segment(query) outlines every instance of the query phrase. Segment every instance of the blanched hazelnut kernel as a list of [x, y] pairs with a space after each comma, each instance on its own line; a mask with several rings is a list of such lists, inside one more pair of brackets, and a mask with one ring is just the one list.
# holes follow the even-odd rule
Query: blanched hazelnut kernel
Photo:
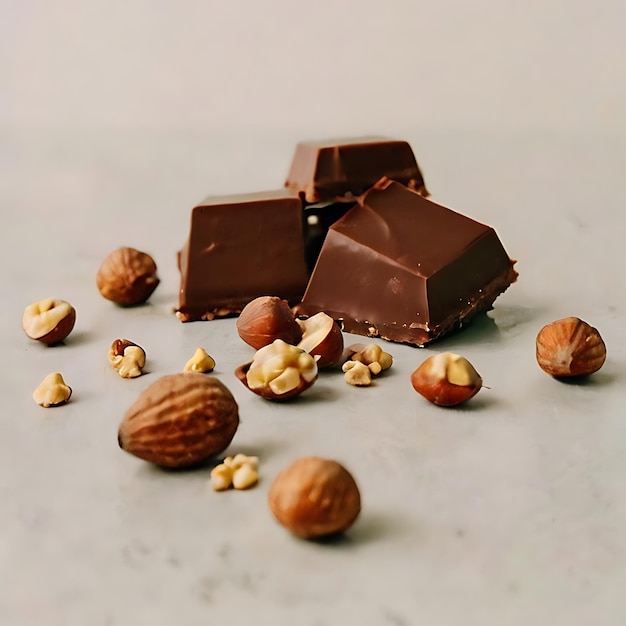
[[57, 372], [53, 372], [46, 376], [42, 382], [38, 386], [33, 393], [33, 398], [36, 403], [45, 408], [57, 406], [64, 404], [70, 399], [73, 390], [66, 384], [61, 374]]
[[342, 365], [342, 370], [344, 373], [345, 382], [351, 385], [364, 387], [372, 385], [372, 373], [371, 368], [359, 361], [347, 361]]
[[228, 489], [232, 486], [233, 470], [230, 466], [223, 463], [213, 468], [210, 475], [210, 483], [213, 490], [218, 491], [223, 491]]
[[208, 373], [212, 372], [215, 367], [215, 361], [202, 347], [198, 347], [190, 360], [185, 364], [183, 371], [186, 372], [193, 372]]
[[53, 345], [61, 342], [69, 335], [74, 326], [76, 318], [76, 312], [73, 306], [66, 301], [54, 298], [48, 298], [34, 303], [25, 308], [23, 316], [23, 329], [28, 337], [48, 345]]
[[245, 490], [255, 485], [258, 481], [258, 474], [255, 468], [250, 464], [245, 463], [233, 471], [232, 486], [238, 490]]

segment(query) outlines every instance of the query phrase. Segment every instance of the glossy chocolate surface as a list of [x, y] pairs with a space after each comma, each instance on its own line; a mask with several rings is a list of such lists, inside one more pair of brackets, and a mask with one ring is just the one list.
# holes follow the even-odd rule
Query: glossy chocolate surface
[[363, 193], [384, 176], [398, 181], [427, 196], [423, 178], [410, 145], [406, 142], [382, 137], [371, 136], [359, 138], [301, 142], [296, 147], [286, 186], [302, 195], [306, 203], [331, 202], [353, 202], [357, 196]]
[[489, 309], [496, 297], [516, 279], [517, 274], [494, 229], [428, 200], [399, 183], [383, 179], [361, 197], [358, 203], [330, 227], [299, 309], [302, 314], [311, 315], [323, 310], [342, 322], [344, 331], [370, 336], [377, 336], [394, 341], [422, 345], [465, 324], [478, 312]]
[[210, 319], [238, 314], [249, 301], [261, 295], [276, 295], [294, 304], [299, 301], [305, 289], [309, 275], [305, 261], [303, 227], [302, 200], [295, 194], [285, 189], [267, 192], [208, 198], [192, 210], [189, 238], [178, 256], [181, 281], [177, 314], [182, 321]]

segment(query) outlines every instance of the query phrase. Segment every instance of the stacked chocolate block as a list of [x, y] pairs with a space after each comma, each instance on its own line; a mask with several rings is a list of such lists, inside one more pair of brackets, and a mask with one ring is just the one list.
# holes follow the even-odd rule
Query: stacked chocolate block
[[495, 300], [518, 276], [494, 229], [431, 201], [409, 143], [377, 137], [298, 143], [284, 189], [251, 194], [207, 199], [192, 210], [190, 236], [177, 258], [182, 280], [177, 315], [183, 322], [237, 315], [249, 301], [261, 295], [275, 295], [287, 300], [303, 317], [323, 311], [340, 321], [344, 331], [421, 346], [467, 323], [476, 313], [490, 309]]

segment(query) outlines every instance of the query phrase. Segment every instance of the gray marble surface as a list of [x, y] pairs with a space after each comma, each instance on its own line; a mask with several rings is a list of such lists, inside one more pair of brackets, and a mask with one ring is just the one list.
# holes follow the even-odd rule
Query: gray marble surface
[[[0, 447], [0, 624], [8, 626], [142, 626], [228, 624], [500, 626], [617, 626], [625, 623], [626, 547], [626, 392], [624, 164], [626, 160], [624, 3], [500, 3], [385, 3], [385, 10], [370, 2], [255, 3], [242, 18], [238, 2], [128, 2], [2, 2], [0, 130], [0, 274], [3, 293], [0, 320], [2, 353]], [[472, 326], [423, 350], [380, 342], [394, 356], [394, 367], [370, 389], [351, 388], [337, 375], [324, 375], [296, 402], [278, 405], [263, 401], [243, 388], [232, 372], [252, 354], [236, 335], [234, 319], [182, 325], [172, 314], [179, 290], [175, 256], [188, 234], [190, 208], [206, 195], [281, 187], [297, 140], [376, 133], [410, 140], [435, 200], [495, 227], [510, 255], [518, 260], [519, 280]], [[208, 485], [209, 469], [166, 473], [120, 451], [115, 438], [121, 418], [140, 391], [164, 374], [179, 371], [199, 344], [215, 356], [217, 376], [232, 390], [240, 407], [241, 425], [229, 451], [260, 456], [260, 483], [248, 492], [213, 493]], [[292, 459], [309, 453], [335, 458], [350, 468], [361, 488], [364, 510], [354, 527], [340, 541], [315, 543], [295, 539], [272, 519], [265, 500], [272, 480]], [[609, 347], [606, 365], [584, 384], [560, 384], [537, 368], [533, 340], [543, 324], [573, 314], [597, 326]], [[460, 352], [472, 361], [488, 386], [463, 408], [446, 410], [430, 405], [412, 390], [408, 376], [427, 355], [446, 349]], [[120, 245], [131, 245], [154, 255], [162, 282], [147, 306], [121, 310], [99, 296], [94, 276], [105, 255]], [[27, 339], [20, 328], [24, 306], [47, 296], [65, 298], [77, 308], [77, 327], [64, 345], [48, 349]], [[149, 358], [145, 376], [124, 381], [106, 364], [108, 345], [122, 335], [142, 344]], [[58, 369], [75, 392], [69, 405], [45, 410], [30, 397], [43, 376]], [[342, 46], [301, 46], [319, 32]], [[348, 45], [346, 31], [379, 37], [357, 37]]]
[[[624, 617], [622, 590], [626, 581], [624, 368], [626, 361], [623, 225], [621, 191], [622, 143], [595, 135], [455, 135], [429, 133], [409, 137], [420, 152], [434, 197], [496, 227], [510, 254], [518, 259], [519, 281], [497, 300], [495, 309], [465, 330], [422, 350], [382, 342], [395, 359], [393, 369], [369, 389], [350, 388], [339, 375], [325, 375], [297, 402], [277, 406], [252, 395], [234, 378], [233, 369], [252, 354], [236, 335], [234, 320], [181, 324], [172, 314], [178, 286], [175, 253], [187, 234], [189, 209], [206, 184], [198, 161], [228, 170], [213, 136], [191, 138], [157, 134], [108, 134], [77, 138], [55, 134], [9, 137], [8, 146], [20, 151], [3, 194], [2, 264], [5, 299], [0, 311], [3, 358], [0, 476], [3, 503], [0, 620], [7, 624], [91, 625], [201, 623], [213, 618], [237, 623], [370, 624], [524, 624], [619, 624]], [[199, 344], [217, 360], [216, 375], [234, 392], [243, 421], [229, 451], [259, 455], [261, 481], [252, 492], [213, 493], [208, 486], [208, 469], [182, 473], [163, 472], [118, 450], [115, 433], [122, 416], [141, 390], [164, 374], [179, 371]], [[266, 504], [267, 491], [276, 473], [299, 455], [335, 457], [352, 470], [363, 492], [362, 518], [341, 541], [325, 544], [297, 541], [273, 521]], [[544, 322], [574, 314], [598, 326], [608, 345], [607, 365], [584, 385], [562, 384], [542, 373], [534, 360], [534, 337]], [[475, 364], [488, 386], [464, 408], [445, 410], [428, 404], [410, 388], [409, 374], [428, 354], [445, 349], [461, 352]], [[147, 306], [121, 310], [99, 296], [93, 277], [109, 250], [128, 243], [153, 253], [163, 281]], [[49, 296], [66, 298], [77, 308], [77, 325], [65, 345], [48, 349], [26, 338], [20, 328], [22, 310], [29, 302]], [[109, 342], [124, 335], [146, 348], [149, 372], [136, 380], [122, 380], [105, 362]], [[75, 392], [68, 406], [45, 410], [35, 405], [30, 395], [45, 373], [60, 370]], [[292, 151], [287, 138], [267, 151], [274, 135], [248, 137], [251, 160], [263, 157], [278, 178]], [[579, 185], [572, 185], [572, 169], [586, 172]]]

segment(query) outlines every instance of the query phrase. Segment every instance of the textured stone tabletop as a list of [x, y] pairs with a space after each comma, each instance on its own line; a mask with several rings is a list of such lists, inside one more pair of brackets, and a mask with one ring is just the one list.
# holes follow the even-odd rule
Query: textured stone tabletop
[[[340, 97], [334, 109], [320, 92], [293, 114], [304, 91], [284, 102], [286, 91], [244, 111], [244, 87], [218, 71], [221, 88], [232, 93], [231, 117], [204, 119], [196, 102], [185, 116], [177, 90], [184, 87], [190, 100], [201, 68], [192, 51], [218, 54], [218, 43], [203, 43], [200, 21], [213, 15], [188, 1], [189, 38], [180, 35], [184, 19], [174, 6], [157, 9], [136, 49], [128, 48], [150, 3], [131, 9], [119, 25], [105, 3], [83, 4], [67, 0], [56, 12], [37, 3], [8, 2], [9, 97], [1, 111], [0, 256], [3, 292], [0, 321], [2, 417], [0, 421], [0, 623], [9, 626], [140, 626], [228, 624], [499, 626], [543, 625], [614, 626], [626, 621], [623, 592], [626, 581], [626, 391], [626, 325], [624, 184], [625, 126], [617, 114], [625, 100], [608, 76], [623, 72], [611, 52], [623, 52], [614, 25], [620, 3], [610, 3], [585, 42], [594, 67], [580, 66], [573, 44], [589, 18], [582, 2], [573, 2], [567, 23], [559, 11], [531, 3], [528, 18], [497, 9], [494, 26], [456, 6], [474, 28], [435, 69], [431, 84], [406, 81], [410, 63], [404, 60], [401, 88], [390, 77], [354, 117]], [[188, 233], [190, 208], [206, 195], [274, 188], [283, 183], [296, 141], [306, 138], [374, 133], [410, 140], [434, 200], [495, 227], [519, 272], [519, 280], [467, 329], [422, 349], [379, 341], [394, 358], [393, 368], [370, 388], [350, 388], [339, 374], [325, 374], [297, 401], [277, 405], [254, 396], [237, 381], [232, 371], [252, 354], [237, 336], [234, 319], [181, 324], [174, 315], [178, 286], [176, 255]], [[209, 468], [186, 472], [162, 471], [118, 449], [117, 425], [140, 391], [164, 374], [180, 371], [197, 346], [204, 346], [217, 362], [215, 374], [234, 392], [242, 422], [229, 450], [260, 457], [260, 482], [252, 491], [216, 493], [209, 488]], [[296, 457], [312, 454], [338, 459], [354, 473], [363, 497], [362, 515], [345, 537], [328, 543], [297, 540], [275, 522], [267, 507], [267, 491], [276, 474]], [[609, 349], [605, 367], [583, 384], [564, 384], [542, 373], [534, 359], [534, 338], [543, 324], [573, 314], [598, 327]], [[411, 389], [409, 375], [426, 356], [443, 349], [462, 353], [476, 366], [488, 387], [461, 409], [433, 407]], [[146, 306], [122, 310], [99, 296], [94, 276], [104, 256], [122, 244], [150, 252], [158, 265], [161, 283]], [[77, 308], [77, 325], [65, 344], [49, 349], [27, 339], [20, 326], [24, 306], [49, 295], [66, 299]], [[147, 374], [124, 381], [107, 365], [107, 348], [116, 337], [127, 337], [146, 348]], [[49, 371], [60, 370], [75, 392], [67, 406], [44, 410], [32, 401], [32, 390]], [[230, 67], [243, 74], [265, 66], [272, 86], [279, 83], [273, 62], [280, 58], [293, 70], [285, 42], [277, 38], [262, 59], [238, 56]], [[385, 64], [405, 50], [424, 51], [406, 29], [395, 43], [389, 14], [385, 23]], [[528, 101], [513, 104], [506, 66], [519, 73], [526, 62], [534, 64], [521, 78]], [[337, 66], [328, 65], [331, 85], [339, 85], [348, 68], [363, 68], [347, 50]], [[440, 31], [463, 32], [441, 7], [426, 11]], [[506, 49], [502, 27], [526, 46], [526, 55]], [[144, 65], [163, 37], [173, 55]], [[481, 67], [463, 71], [461, 42]], [[224, 4], [222, 41], [237, 28]], [[548, 46], [553, 29], [575, 57]], [[107, 57], [95, 44], [111, 44], [111, 66], [94, 63]], [[199, 98], [208, 105], [210, 89], [202, 82]], [[449, 102], [458, 88], [463, 114]], [[283, 30], [266, 24], [259, 30], [276, 36]], [[361, 80], [370, 85], [376, 74], [362, 69]], [[492, 58], [479, 42], [504, 51]], [[457, 59], [455, 85], [445, 76]], [[225, 115], [228, 108], [222, 95], [215, 109]], [[241, 23], [251, 33], [256, 12]], [[380, 112], [398, 105], [398, 117]], [[101, 84], [104, 102], [92, 93]], [[282, 15], [281, 28], [296, 14]]]

